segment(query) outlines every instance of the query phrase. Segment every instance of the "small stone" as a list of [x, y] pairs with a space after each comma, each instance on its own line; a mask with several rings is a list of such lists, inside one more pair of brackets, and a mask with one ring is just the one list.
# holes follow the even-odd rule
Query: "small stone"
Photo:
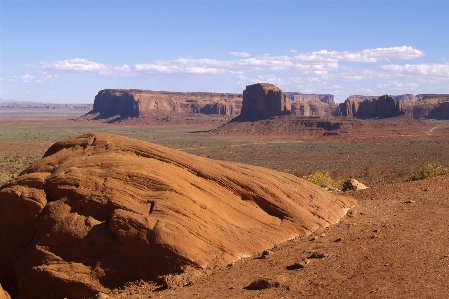
[[413, 200], [409, 200], [404, 203], [410, 204], [415, 202], [417, 202]]
[[269, 255], [273, 254], [273, 252], [268, 250], [264, 250], [266, 251], [263, 251], [260, 258], [264, 258], [263, 259], [268, 257]]
[[340, 237], [338, 238], [333, 242], [341, 242], [342, 240], [342, 238]]
[[287, 270], [295, 270], [304, 268], [306, 266], [310, 263], [310, 260], [306, 258], [307, 259], [305, 259], [298, 261], [297, 261], [291, 265], [286, 267]]
[[255, 280], [248, 285], [245, 289], [252, 290], [257, 290], [273, 288], [280, 287], [284, 285], [287, 280], [285, 276], [281, 275], [271, 278], [260, 278]]
[[307, 258], [315, 258], [319, 259], [324, 258], [327, 256], [325, 253], [319, 252], [314, 252]]

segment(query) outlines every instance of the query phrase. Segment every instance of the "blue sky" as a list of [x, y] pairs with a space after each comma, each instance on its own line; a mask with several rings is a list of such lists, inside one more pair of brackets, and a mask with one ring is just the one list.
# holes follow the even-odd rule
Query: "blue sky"
[[375, 95], [390, 94], [449, 93], [449, 1], [379, 1], [340, 1], [336, 0], [292, 1], [65, 1], [35, 1], [0, 0], [0, 98], [5, 100], [72, 103], [92, 103], [96, 93], [104, 88], [130, 88], [173, 91], [243, 92], [246, 85], [261, 82], [273, 83], [285, 91], [296, 91], [306, 93], [333, 93], [338, 103], [354, 94]]

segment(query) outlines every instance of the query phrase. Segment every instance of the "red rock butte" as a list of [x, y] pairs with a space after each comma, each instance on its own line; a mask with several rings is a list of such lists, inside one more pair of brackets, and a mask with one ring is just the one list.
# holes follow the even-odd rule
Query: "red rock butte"
[[92, 133], [55, 143], [48, 149], [43, 158], [26, 169], [16, 178], [3, 185], [0, 190], [0, 285], [17, 298], [77, 298], [90, 297], [109, 289], [137, 279], [155, 280], [162, 275], [182, 273], [186, 268], [205, 269], [228, 264], [245, 257], [253, 256], [280, 243], [334, 224], [357, 202], [351, 198], [332, 194], [295, 176], [255, 166], [212, 160], [138, 140], [108, 134]]

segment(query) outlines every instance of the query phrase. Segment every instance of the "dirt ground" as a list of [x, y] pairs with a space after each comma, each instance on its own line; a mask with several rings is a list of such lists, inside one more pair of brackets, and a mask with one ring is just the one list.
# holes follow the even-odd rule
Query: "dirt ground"
[[[184, 278], [171, 278], [173, 288], [164, 289], [149, 282], [134, 282], [99, 298], [449, 298], [449, 175], [418, 181], [407, 181], [415, 171], [428, 162], [449, 166], [449, 123], [444, 121], [430, 121], [404, 123], [399, 120], [378, 121], [364, 126], [365, 130], [328, 136], [316, 135], [296, 136], [253, 134], [247, 131], [234, 134], [212, 134], [207, 132], [214, 126], [185, 126], [173, 127], [168, 124], [153, 126], [123, 124], [108, 124], [92, 121], [84, 122], [68, 121], [73, 115], [59, 116], [14, 115], [0, 112], [0, 169], [5, 181], [40, 157], [54, 141], [88, 132], [99, 131], [129, 136], [207, 157], [262, 166], [303, 176], [317, 171], [327, 171], [336, 179], [356, 178], [368, 185], [369, 189], [346, 193], [358, 200], [358, 206], [350, 211], [340, 223], [326, 230], [279, 245], [262, 257], [249, 258], [223, 268], [187, 272]], [[257, 290], [246, 289], [252, 282], [258, 281], [269, 288]], [[189, 284], [181, 287], [183, 280]]]

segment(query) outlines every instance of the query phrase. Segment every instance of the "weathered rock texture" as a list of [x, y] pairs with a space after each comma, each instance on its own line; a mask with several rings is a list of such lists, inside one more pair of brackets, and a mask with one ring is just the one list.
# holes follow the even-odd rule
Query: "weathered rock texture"
[[322, 102], [316, 101], [311, 101], [309, 102], [292, 102], [292, 106], [291, 110], [294, 115], [302, 117], [317, 117], [328, 118], [333, 117], [334, 111], [333, 106]]
[[317, 101], [329, 104], [329, 105], [333, 105], [335, 104], [334, 99], [334, 95], [330, 94], [305, 94], [298, 92], [285, 92], [286, 96], [289, 98], [294, 102], [315, 102]]
[[290, 114], [291, 112], [291, 100], [277, 87], [268, 83], [259, 83], [247, 86], [243, 93], [243, 100], [241, 114], [241, 118], [260, 119], [275, 116]]
[[412, 97], [411, 95], [395, 96], [385, 95], [375, 99], [367, 99], [362, 102], [358, 102], [357, 100], [348, 98], [345, 102], [340, 104], [338, 108], [337, 116], [348, 116], [362, 119], [375, 118], [384, 118], [393, 117], [401, 115], [406, 115], [415, 118], [440, 119], [449, 119], [449, 96], [445, 95], [429, 95], [421, 99], [418, 99], [423, 95], [419, 95]]
[[179, 113], [183, 114], [188, 113], [218, 114], [229, 115], [238, 115], [241, 109], [242, 95], [226, 93], [188, 92], [164, 92], [144, 90], [131, 90], [108, 89], [99, 91], [95, 98], [92, 112], [97, 113], [105, 117], [116, 115], [120, 115], [124, 117], [149, 117], [162, 114], [166, 115]]
[[17, 298], [78, 298], [94, 296], [98, 291], [107, 292], [108, 288], [136, 279], [154, 279], [160, 275], [182, 272], [186, 267], [205, 268], [228, 264], [241, 258], [257, 254], [291, 238], [309, 233], [337, 222], [356, 203], [353, 199], [332, 194], [295, 176], [259, 167], [207, 159], [138, 140], [113, 135], [94, 133], [58, 142], [49, 148], [44, 157], [23, 171], [20, 176], [0, 188], [0, 282], [6, 290], [18, 290]]
[[401, 108], [400, 102], [396, 102], [395, 98], [389, 95], [385, 95], [375, 99], [370, 99], [359, 103], [359, 102], [352, 100], [347, 100], [339, 105], [339, 116], [350, 116], [362, 119], [375, 118], [385, 118], [398, 116], [404, 114], [404, 112]]
[[433, 97], [428, 97], [418, 101], [414, 102], [405, 102], [401, 104], [401, 108], [405, 114], [414, 118], [439, 119], [443, 120], [445, 119], [449, 119], [449, 96], [437, 96]]
[[0, 286], [0, 299], [10, 299], [10, 297], [8, 293], [4, 291], [1, 285]]

